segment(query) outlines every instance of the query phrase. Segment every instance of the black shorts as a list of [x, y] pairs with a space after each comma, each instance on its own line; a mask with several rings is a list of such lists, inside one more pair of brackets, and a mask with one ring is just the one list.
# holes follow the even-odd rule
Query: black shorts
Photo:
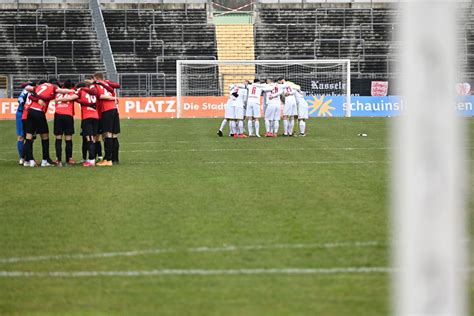
[[102, 113], [102, 131], [105, 132], [109, 132], [115, 134], [119, 134], [120, 132], [120, 122], [119, 115], [117, 109], [113, 109]]
[[54, 119], [54, 135], [58, 136], [59, 135], [73, 135], [74, 133], [74, 121], [73, 117], [69, 115], [55, 114]]
[[102, 123], [102, 119], [99, 119], [98, 132], [99, 136], [100, 135], [104, 133]]
[[45, 134], [49, 133], [49, 130], [48, 125], [45, 114], [43, 111], [33, 110], [35, 109], [29, 109], [25, 127], [24, 128], [26, 133], [33, 134], [37, 133], [38, 134]]
[[87, 119], [82, 120], [81, 126], [82, 130], [82, 136], [94, 136], [98, 134], [98, 129], [99, 119], [89, 118]]
[[26, 131], [25, 129], [27, 124], [27, 120], [26, 119], [22, 119], [23, 133], [23, 135], [21, 136], [26, 137]]

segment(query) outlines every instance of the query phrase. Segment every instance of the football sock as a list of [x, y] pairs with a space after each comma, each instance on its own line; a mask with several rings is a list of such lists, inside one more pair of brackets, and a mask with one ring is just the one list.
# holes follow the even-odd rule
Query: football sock
[[222, 131], [223, 131], [225, 127], [227, 124], [227, 119], [224, 119], [221, 124], [219, 130]]
[[112, 160], [113, 144], [113, 140], [114, 139], [106, 137], [104, 143], [105, 151], [105, 155], [104, 159], [108, 161], [110, 161]]
[[83, 136], [82, 139], [82, 156], [83, 160], [86, 160], [87, 159], [88, 143], [88, 142], [85, 136]]
[[28, 161], [33, 160], [32, 152], [33, 148], [33, 144], [32, 140], [27, 139], [25, 142], [24, 147], [25, 160]]
[[275, 120], [274, 123], [274, 133], [277, 134], [278, 134], [279, 125], [279, 121], [277, 120]]
[[72, 140], [67, 140], [65, 141], [66, 145], [66, 149], [65, 147], [66, 155], [66, 161], [68, 162], [72, 157], [73, 147]]
[[61, 139], [57, 139], [55, 140], [55, 144], [56, 156], [58, 161], [61, 161], [62, 151], [62, 141]]
[[247, 123], [248, 127], [248, 131], [249, 135], [252, 135], [253, 133], [253, 123], [252, 125], [253, 121], [251, 120], [249, 120], [247, 121], [248, 125]]
[[22, 141], [17, 141], [17, 148], [19, 156], [19, 158], [23, 158], [24, 156], [24, 142]]
[[271, 125], [270, 120], [265, 120], [265, 125], [266, 133], [269, 133], [271, 130]]
[[287, 119], [285, 119], [283, 120], [284, 130], [284, 134], [287, 135], [289, 130], [289, 124]]
[[238, 123], [239, 130], [239, 134], [243, 134], [244, 132], [244, 124], [243, 120], [239, 120]]
[[300, 120], [299, 125], [300, 132], [301, 134], [305, 134], [305, 130], [306, 124], [304, 120]]
[[255, 134], [258, 135], [259, 135], [260, 132], [259, 127], [260, 127], [259, 124], [259, 120], [255, 120], [254, 122], [255, 126]]
[[112, 161], [114, 162], [118, 162], [119, 160], [119, 143], [118, 138], [113, 138], [113, 148]]
[[95, 143], [96, 149], [96, 156], [100, 157], [104, 156], [102, 154], [102, 144], [99, 140]]
[[292, 135], [294, 130], [294, 119], [293, 117], [289, 119], [288, 134], [291, 135]]
[[89, 153], [89, 160], [95, 160], [95, 143], [93, 141], [89, 141], [88, 143]]
[[47, 140], [42, 140], [42, 148], [43, 160], [45, 160], [50, 161], [49, 148], [49, 139], [45, 139]]
[[231, 134], [236, 134], [237, 132], [237, 126], [236, 128], [237, 122], [235, 121], [231, 121]]

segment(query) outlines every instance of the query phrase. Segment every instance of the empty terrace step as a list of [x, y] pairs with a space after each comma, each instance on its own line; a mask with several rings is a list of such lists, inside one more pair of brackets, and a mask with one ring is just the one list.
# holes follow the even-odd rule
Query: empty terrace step
[[[219, 60], [231, 59], [238, 60], [254, 60], [255, 56], [254, 48], [253, 25], [251, 24], [223, 24], [219, 25], [216, 25], [216, 35], [218, 54]], [[221, 75], [225, 74], [224, 79], [224, 85], [225, 87], [232, 83], [241, 82], [246, 79], [250, 79], [249, 74], [253, 74], [255, 71], [255, 66], [220, 66], [220, 71]]]

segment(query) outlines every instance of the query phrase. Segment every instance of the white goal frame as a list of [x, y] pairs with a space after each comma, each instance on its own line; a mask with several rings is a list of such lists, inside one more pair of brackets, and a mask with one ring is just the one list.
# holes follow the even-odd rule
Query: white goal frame
[[346, 84], [345, 117], [351, 117], [351, 64], [349, 59], [306, 59], [302, 60], [176, 60], [176, 86], [177, 108], [177, 118], [182, 118], [182, 89], [181, 85], [182, 75], [182, 66], [188, 64], [196, 64], [223, 65], [247, 65], [251, 64], [254, 65], [283, 64], [281, 65], [290, 64], [337, 64], [346, 63]]

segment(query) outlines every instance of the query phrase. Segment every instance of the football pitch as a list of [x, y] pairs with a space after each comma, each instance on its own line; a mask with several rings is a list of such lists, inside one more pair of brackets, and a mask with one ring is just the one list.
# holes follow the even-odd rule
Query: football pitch
[[[112, 167], [25, 168], [17, 165], [15, 126], [13, 121], [0, 121], [0, 315], [365, 315], [385, 315], [390, 313], [390, 219], [389, 210], [390, 144], [389, 140], [390, 118], [320, 118], [308, 120], [308, 137], [245, 139], [220, 138], [215, 134], [221, 119], [139, 120], [122, 120], [120, 165]], [[470, 117], [467, 147], [471, 177], [473, 168], [474, 120]], [[77, 134], [74, 138], [74, 159], [81, 160], [81, 140]], [[472, 227], [474, 204], [471, 194], [468, 226]], [[40, 159], [41, 142], [35, 142], [35, 158]], [[470, 303], [474, 305], [474, 283], [470, 280]], [[51, 155], [54, 158], [54, 141], [50, 141]], [[358, 133], [367, 133], [369, 137], [358, 137]]]

